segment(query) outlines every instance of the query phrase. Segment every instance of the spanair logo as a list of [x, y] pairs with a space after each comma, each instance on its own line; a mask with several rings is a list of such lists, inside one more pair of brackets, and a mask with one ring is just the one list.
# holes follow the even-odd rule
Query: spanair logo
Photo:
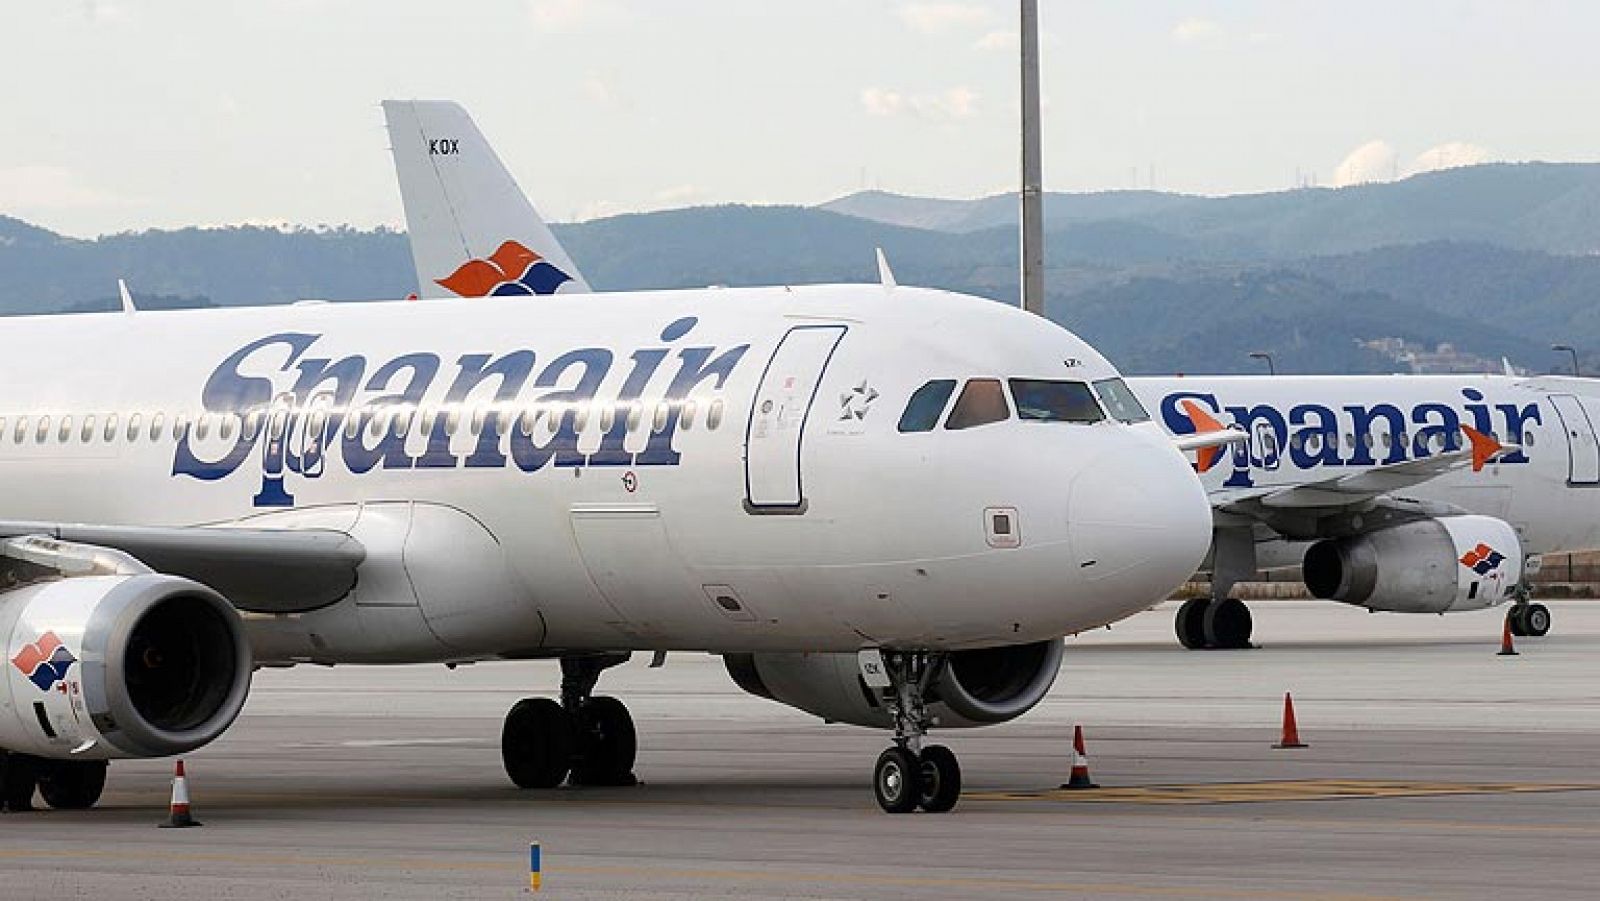
[[530, 249], [515, 241], [506, 241], [488, 259], [474, 259], [464, 264], [447, 278], [437, 280], [437, 284], [462, 297], [553, 295], [564, 284], [571, 281], [571, 277]]
[[42, 691], [48, 692], [58, 683], [64, 680], [69, 669], [77, 660], [53, 632], [46, 632], [34, 643], [25, 646], [12, 660], [13, 665]]
[[1480, 576], [1487, 576], [1498, 569], [1505, 560], [1505, 556], [1485, 543], [1480, 543], [1460, 558], [1460, 563]]

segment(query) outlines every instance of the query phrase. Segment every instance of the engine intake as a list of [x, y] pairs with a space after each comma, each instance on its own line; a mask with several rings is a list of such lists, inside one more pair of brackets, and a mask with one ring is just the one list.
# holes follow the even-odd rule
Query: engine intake
[[240, 713], [248, 692], [253, 661], [241, 621], [232, 606], [213, 590], [190, 580], [152, 573], [72, 577], [25, 585], [0, 595], [0, 632], [7, 640], [8, 673], [0, 683], [0, 748], [52, 758], [97, 759], [168, 756], [193, 751], [219, 737]]
[[1307, 549], [1303, 563], [1303, 576], [1308, 589], [1315, 597], [1343, 602], [1379, 611], [1435, 613], [1488, 608], [1507, 600], [1522, 579], [1524, 557], [1515, 530], [1504, 521], [1488, 516], [1464, 515], [1421, 520], [1342, 539], [1318, 542]]
[[[1055, 682], [1064, 649], [1060, 639], [1031, 644], [952, 652], [926, 695], [932, 712], [942, 727], [973, 727], [1009, 721], [1027, 712], [1041, 701]], [[725, 666], [733, 680], [748, 693], [794, 707], [827, 720], [877, 728], [892, 728], [891, 718], [879, 698], [860, 678], [855, 654], [760, 653], [724, 655]]]

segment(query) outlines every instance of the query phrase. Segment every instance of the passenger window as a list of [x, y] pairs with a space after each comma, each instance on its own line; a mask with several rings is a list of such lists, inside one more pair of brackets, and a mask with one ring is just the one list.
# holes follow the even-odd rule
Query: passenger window
[[666, 429], [670, 421], [671, 409], [669, 403], [663, 402], [657, 406], [652, 423], [652, 431], [657, 434], [663, 433]]
[[715, 430], [719, 428], [722, 421], [724, 409], [723, 400], [719, 399], [711, 403], [707, 413], [706, 422], [706, 428], [709, 430]]
[[1150, 416], [1140, 401], [1122, 379], [1114, 378], [1094, 383], [1095, 390], [1110, 417], [1124, 423], [1148, 422]]
[[210, 425], [210, 413], [202, 413], [197, 417], [195, 425], [195, 433], [198, 440], [204, 440], [208, 437]]
[[5, 431], [6, 417], [0, 417], [0, 437], [3, 437]]
[[160, 439], [163, 430], [164, 420], [164, 413], [158, 412], [153, 416], [151, 421], [150, 440], [155, 441]]
[[35, 436], [36, 443], [44, 443], [48, 437], [50, 425], [50, 417], [47, 415], [40, 417]]
[[187, 435], [189, 426], [188, 422], [188, 418], [186, 414], [181, 413], [176, 415], [173, 421], [173, 426], [172, 435], [175, 440], [183, 440]]
[[21, 416], [17, 418], [14, 435], [14, 441], [19, 444], [23, 443], [27, 430], [27, 416]]
[[694, 424], [696, 409], [696, 403], [692, 400], [686, 400], [683, 405], [680, 417], [680, 424], [683, 430], [687, 431], [692, 430]]
[[928, 382], [916, 390], [910, 398], [899, 422], [898, 429], [901, 433], [911, 433], [928, 432], [935, 428], [956, 386], [956, 380], [934, 380]]
[[84, 418], [80, 433], [80, 441], [83, 443], [88, 443], [93, 440], [95, 419], [93, 415], [88, 415]]
[[139, 413], [130, 414], [127, 435], [127, 440], [131, 442], [137, 440], [141, 434], [141, 417]]
[[1077, 382], [1012, 379], [1010, 384], [1020, 420], [1039, 421], [1091, 423], [1103, 421], [1105, 416], [1088, 384]]
[[631, 404], [628, 409], [627, 420], [627, 430], [630, 434], [638, 431], [639, 426], [642, 419], [642, 406], [639, 404]]
[[1001, 382], [995, 379], [974, 379], [967, 382], [944, 427], [949, 430], [960, 430], [1006, 420], [1011, 414]]
[[105, 423], [103, 440], [108, 443], [114, 441], [117, 433], [119, 418], [116, 412], [108, 415]]
[[58, 435], [58, 442], [63, 443], [68, 442], [72, 431], [72, 418], [70, 415], [62, 417], [60, 424]]

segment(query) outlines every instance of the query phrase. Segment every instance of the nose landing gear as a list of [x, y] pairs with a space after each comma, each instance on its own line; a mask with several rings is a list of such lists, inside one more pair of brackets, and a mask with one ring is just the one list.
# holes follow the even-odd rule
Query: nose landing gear
[[959, 799], [961, 788], [961, 771], [954, 753], [942, 745], [922, 746], [931, 722], [925, 706], [925, 692], [945, 662], [944, 655], [927, 652], [883, 652], [884, 670], [890, 685], [885, 691], [887, 707], [894, 721], [894, 745], [880, 755], [874, 769], [874, 794], [881, 808], [888, 813], [910, 813], [919, 808], [930, 813], [944, 813], [954, 808]]

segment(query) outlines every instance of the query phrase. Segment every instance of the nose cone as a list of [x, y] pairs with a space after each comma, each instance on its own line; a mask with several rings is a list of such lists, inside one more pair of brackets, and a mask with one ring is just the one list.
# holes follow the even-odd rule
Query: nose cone
[[1129, 434], [1129, 446], [1099, 458], [1075, 478], [1069, 496], [1069, 531], [1071, 547], [1082, 573], [1096, 589], [1099, 603], [1112, 619], [1143, 609], [1165, 598], [1196, 572], [1209, 548], [1212, 535], [1211, 508], [1203, 488], [1188, 462], [1161, 437]]

